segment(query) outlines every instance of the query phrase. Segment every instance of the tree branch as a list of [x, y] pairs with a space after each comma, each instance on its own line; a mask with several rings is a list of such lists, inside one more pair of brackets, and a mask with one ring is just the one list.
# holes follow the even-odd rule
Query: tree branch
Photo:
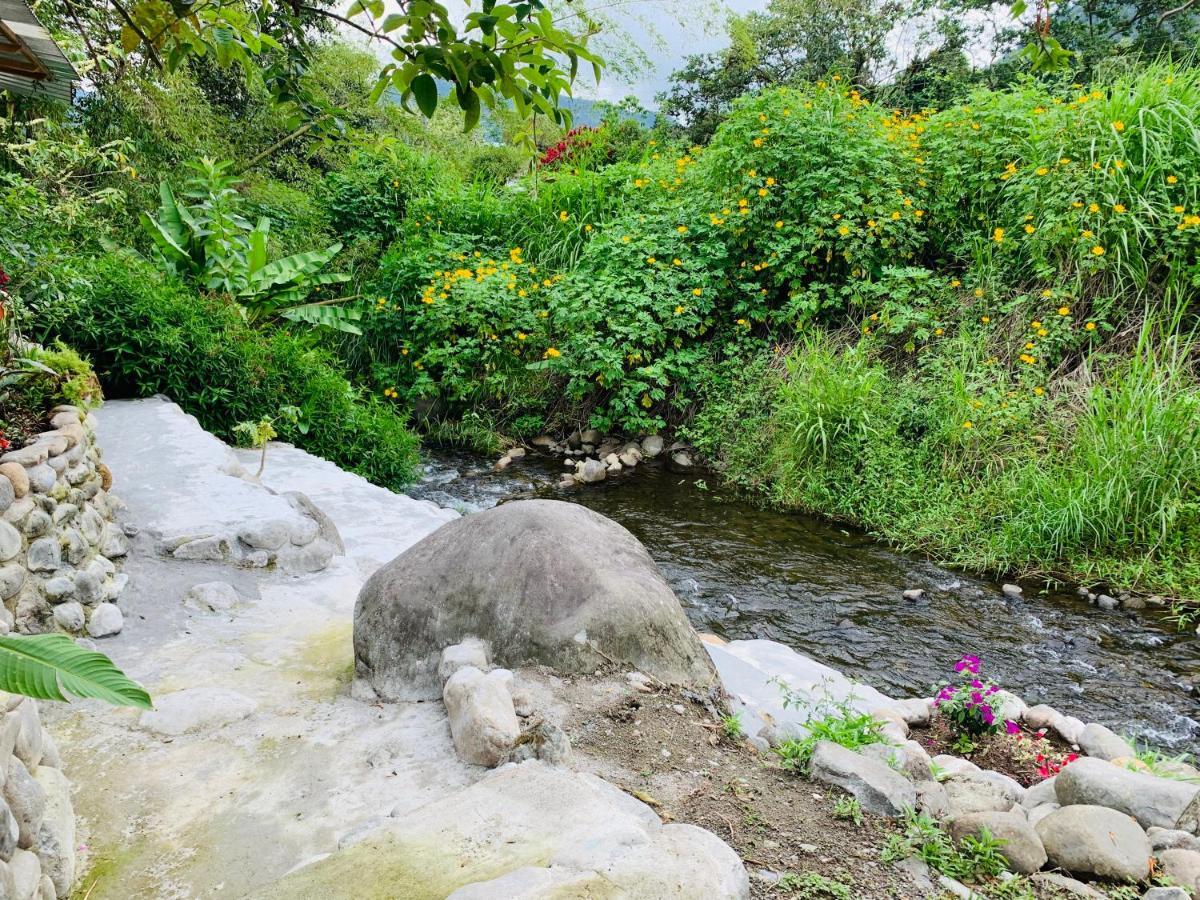
[[130, 15], [117, 0], [110, 0], [111, 4], [128, 26], [139, 38], [145, 46], [152, 61], [159, 70], [163, 70], [165, 67], [154, 46], [141, 27], [137, 25]]

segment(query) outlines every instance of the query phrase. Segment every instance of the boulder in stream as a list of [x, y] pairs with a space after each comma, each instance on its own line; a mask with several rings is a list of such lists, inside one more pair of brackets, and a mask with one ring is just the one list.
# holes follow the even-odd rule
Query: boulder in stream
[[639, 670], [663, 682], [706, 688], [716, 683], [716, 672], [677, 599], [645, 549], [627, 530], [599, 514], [575, 504], [541, 499], [512, 502], [450, 522], [377, 571], [360, 591], [354, 616], [354, 642], [357, 676], [387, 700], [436, 699], [442, 691], [437, 671], [442, 649], [473, 636], [487, 643], [494, 664], [510, 668], [540, 663], [570, 674], [591, 672], [608, 663]]

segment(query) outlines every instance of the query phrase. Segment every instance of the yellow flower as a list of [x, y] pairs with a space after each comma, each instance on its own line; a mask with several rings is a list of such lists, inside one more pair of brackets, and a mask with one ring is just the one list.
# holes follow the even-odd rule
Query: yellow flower
[[1050, 172], [1049, 168], [1043, 166], [1036, 169], [1035, 174], [1039, 176], [1045, 176]]
[[1036, 230], [1035, 226], [1027, 223], [1024, 227], [1024, 231], [1028, 234], [1033, 234]]
[[544, 358], [556, 358], [561, 356], [561, 352], [554, 347], [550, 347], [546, 349], [543, 355]]
[[777, 229], [780, 229], [784, 227], [784, 222], [781, 220], [775, 222], [775, 226], [773, 226]]
[[1099, 204], [1093, 202], [1093, 203], [1089, 204], [1088, 208], [1089, 212], [1094, 213], [1098, 213], [1100, 209]]
[[652, 256], [650, 256], [646, 258], [646, 260], [647, 264], [652, 265], [656, 263], [656, 258]]
[[522, 332], [518, 332], [516, 336], [519, 341], [524, 341], [527, 337], [526, 333]]
[[1060, 306], [1057, 311], [1060, 316], [1064, 316], [1069, 315], [1070, 311], [1069, 307], [1065, 306]]
[[753, 146], [757, 148], [761, 147], [763, 143], [763, 138], [755, 138], [752, 142]]
[[569, 219], [569, 215], [567, 211], [564, 210], [559, 212], [559, 219], [564, 222]]
[[736, 319], [736, 324], [743, 327], [748, 327], [749, 324], [747, 320], [743, 318]]
[[1083, 203], [1080, 201], [1072, 201], [1072, 208], [1078, 209], [1083, 207]]
[[1094, 331], [1096, 327], [1095, 323], [1090, 321], [1085, 324], [1085, 330]]
[[961, 286], [961, 281], [958, 279], [952, 279], [949, 284], [951, 288], [956, 288]]
[[923, 217], [924, 213], [924, 210], [919, 209], [914, 211], [914, 215], [918, 218]]
[[1182, 214], [1185, 210], [1185, 207], [1181, 205], [1177, 205], [1173, 207], [1173, 211], [1178, 214]]
[[585, 232], [590, 232], [593, 230], [593, 226], [590, 224], [586, 224], [584, 227]]
[[1112, 126], [1114, 130], [1120, 132], [1124, 130], [1125, 126], [1123, 122], [1119, 120], [1112, 122]]
[[678, 258], [674, 258], [671, 263], [675, 266], [680, 266], [682, 265], [682, 261]]
[[748, 206], [749, 201], [745, 198], [740, 198], [738, 201], [738, 207], [744, 207]]
[[1036, 332], [1038, 337], [1044, 338], [1048, 336], [1048, 332], [1045, 328], [1041, 328]]
[[985, 315], [986, 316], [982, 316], [980, 321], [984, 324], [986, 324], [990, 323], [990, 317]]
[[1168, 175], [1165, 181], [1169, 184], [1177, 184], [1178, 180], [1177, 176], [1173, 175]]
[[1118, 203], [1113, 205], [1113, 211], [1117, 213], [1122, 213], [1126, 212], [1126, 207], [1122, 204]]
[[962, 427], [967, 430], [973, 429], [974, 425], [970, 420], [966, 420], [968, 421], [964, 421]]
[[764, 197], [768, 196], [769, 192], [764, 186], [764, 188], [760, 188], [757, 192], [759, 197]]
[[692, 294], [697, 297], [702, 295], [702, 289], [698, 287], [692, 290]]
[[838, 228], [838, 232], [842, 237], [846, 236], [851, 232], [848, 226], [843, 225]]
[[1059, 165], [1070, 165], [1071, 159], [1067, 157], [1064, 157], [1059, 160]]
[[684, 307], [680, 305], [676, 306], [674, 311], [676, 315], [681, 315], [684, 311]]
[[891, 213], [891, 220], [898, 220], [901, 218], [901, 214], [898, 210]]
[[686, 225], [679, 225], [676, 229], [678, 233], [683, 234], [687, 232], [688, 228]]
[[973, 293], [976, 298], [982, 298], [984, 295], [984, 290], [981, 288], [976, 288]]
[[1048, 298], [1053, 295], [1053, 291], [1050, 289], [1043, 289], [1040, 295], [1044, 298]]
[[1004, 229], [998, 227], [994, 229], [992, 236], [993, 241], [997, 243], [1002, 243], [1004, 239]]
[[934, 331], [935, 336], [942, 336], [944, 332], [944, 331], [941, 327], [937, 327]]
[[775, 185], [776, 181], [773, 177], [768, 177], [765, 182], [768, 187]]
[[1098, 245], [1092, 247], [1091, 253], [1097, 257], [1105, 255], [1105, 247]]
[[629, 243], [631, 239], [630, 236], [626, 235], [621, 237], [621, 239], [623, 243]]
[[1038, 386], [1033, 389], [1033, 393], [1037, 396], [1042, 396], [1044, 393], [1044, 388]]
[[1031, 328], [1036, 329], [1040, 328], [1042, 323], [1038, 320], [1033, 320], [1031, 323]]

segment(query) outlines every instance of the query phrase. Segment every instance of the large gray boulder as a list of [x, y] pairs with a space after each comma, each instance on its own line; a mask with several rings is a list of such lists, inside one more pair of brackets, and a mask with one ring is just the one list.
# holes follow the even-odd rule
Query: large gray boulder
[[586, 673], [610, 662], [635, 669], [668, 683], [707, 686], [716, 683], [715, 670], [676, 598], [643, 546], [623, 527], [579, 505], [549, 500], [529, 500], [508, 503], [446, 524], [376, 572], [359, 593], [354, 620], [354, 643], [357, 675], [386, 700], [435, 700], [442, 692], [437, 670], [442, 649], [473, 635], [487, 643], [494, 664], [510, 668], [542, 663], [564, 673]]
[[1012, 871], [1023, 874], [1030, 874], [1041, 869], [1048, 859], [1041, 840], [1022, 812], [1008, 812], [994, 811], [965, 814], [954, 819], [950, 826], [951, 835], [959, 841], [968, 836], [979, 836], [986, 830], [992, 837], [1003, 842], [999, 852], [1008, 862]]
[[1095, 758], [1081, 758], [1064, 767], [1056, 778], [1055, 787], [1058, 800], [1063, 806], [1086, 804], [1104, 806], [1133, 816], [1144, 827], [1177, 828], [1189, 804], [1200, 795], [1200, 785], [1168, 779], [1133, 771]]
[[1151, 856], [1150, 842], [1141, 827], [1126, 814], [1100, 806], [1088, 805], [1065, 806], [1042, 819], [1035, 827], [1052, 866], [1060, 867], [1076, 875], [1092, 875], [1122, 881], [1142, 881], [1148, 876]]

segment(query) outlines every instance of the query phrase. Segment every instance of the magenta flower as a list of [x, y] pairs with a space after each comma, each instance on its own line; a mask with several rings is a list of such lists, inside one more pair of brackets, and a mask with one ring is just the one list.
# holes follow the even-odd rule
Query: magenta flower
[[1010, 720], [1006, 720], [1005, 725], [1006, 732], [1011, 735], [1017, 734], [1021, 731], [1019, 725], [1014, 721]]
[[965, 655], [955, 664], [955, 671], [961, 673], [965, 671], [971, 674], [978, 674], [980, 670], [980, 660], [977, 656], [969, 655]]

